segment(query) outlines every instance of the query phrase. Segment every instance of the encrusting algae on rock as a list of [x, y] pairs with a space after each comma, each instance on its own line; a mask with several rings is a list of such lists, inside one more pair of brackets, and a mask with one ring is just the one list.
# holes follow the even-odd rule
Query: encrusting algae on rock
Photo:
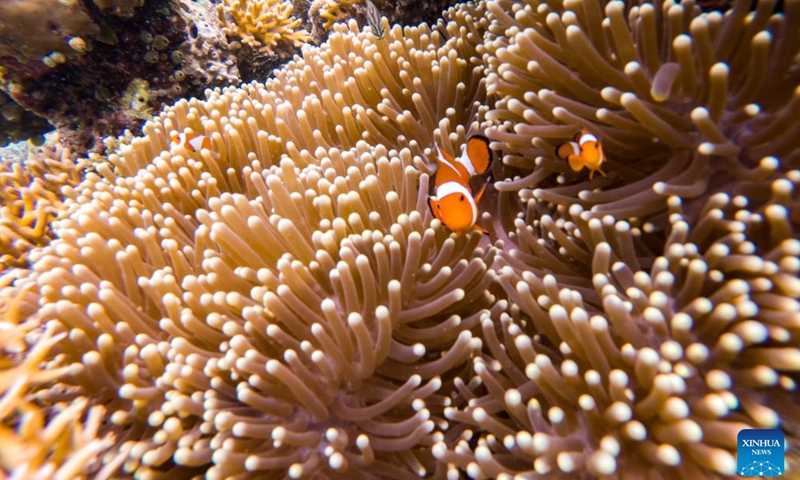
[[[266, 82], [206, 91], [206, 99], [181, 100], [157, 116], [77, 185], [64, 187], [51, 238], [28, 253], [30, 265], [5, 269], [0, 281], [3, 346], [0, 371], [1, 452], [12, 441], [20, 454], [2, 457], [3, 472], [63, 472], [95, 478], [177, 476], [219, 478], [514, 478], [637, 477], [707, 479], [734, 476], [737, 432], [743, 428], [782, 428], [792, 442], [800, 425], [796, 382], [800, 364], [800, 239], [800, 145], [782, 132], [798, 130], [798, 77], [790, 62], [800, 47], [789, 33], [800, 20], [800, 1], [785, 1], [783, 13], [773, 13], [774, 2], [738, 2], [728, 13], [701, 13], [693, 2], [625, 5], [620, 2], [517, 2], [498, 0], [454, 6], [436, 26], [392, 27], [381, 41], [355, 23], [337, 24], [325, 45], [307, 48]], [[451, 157], [470, 136], [486, 133], [497, 156], [494, 183], [480, 201], [488, 234], [455, 235], [427, 211], [437, 143]], [[583, 127], [597, 135], [609, 160], [593, 181], [555, 156], [555, 146]], [[769, 93], [745, 60], [776, 67], [776, 86]], [[77, 439], [35, 435], [33, 425], [70, 424]], [[189, 149], [169, 137], [190, 132], [204, 136], [207, 148]], [[49, 382], [1, 382], [12, 374]]]

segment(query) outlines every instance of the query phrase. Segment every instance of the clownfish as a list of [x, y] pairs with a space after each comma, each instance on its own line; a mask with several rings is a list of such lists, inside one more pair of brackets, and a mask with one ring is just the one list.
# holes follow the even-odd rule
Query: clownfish
[[574, 135], [573, 141], [565, 142], [557, 146], [556, 150], [556, 154], [559, 159], [568, 161], [570, 166], [573, 171], [579, 171], [585, 167], [590, 170], [589, 179], [592, 180], [595, 170], [605, 177], [606, 175], [601, 169], [602, 165], [606, 160], [601, 143], [596, 136], [583, 129]]
[[435, 182], [435, 196], [428, 196], [429, 207], [433, 215], [445, 225], [456, 233], [457, 237], [472, 230], [476, 230], [485, 233], [489, 233], [476, 223], [479, 215], [478, 204], [488, 182], [484, 184], [474, 196], [468, 181], [474, 176], [484, 174], [490, 167], [492, 160], [492, 154], [489, 148], [489, 141], [485, 136], [475, 135], [469, 138], [459, 157], [455, 159], [436, 145], [438, 169]]
[[202, 149], [211, 149], [211, 144], [209, 137], [192, 132], [185, 132], [181, 133], [173, 132], [171, 137], [173, 146], [183, 146], [188, 152], [198, 152]]

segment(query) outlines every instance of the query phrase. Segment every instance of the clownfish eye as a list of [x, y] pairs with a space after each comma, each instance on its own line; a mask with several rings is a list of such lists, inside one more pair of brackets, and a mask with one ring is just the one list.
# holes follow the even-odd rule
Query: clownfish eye
[[436, 204], [437, 209], [440, 210], [441, 210], [441, 206], [438, 204]]
[[460, 195], [460, 201], [464, 201], [465, 199], [464, 195], [462, 195], [464, 194]]

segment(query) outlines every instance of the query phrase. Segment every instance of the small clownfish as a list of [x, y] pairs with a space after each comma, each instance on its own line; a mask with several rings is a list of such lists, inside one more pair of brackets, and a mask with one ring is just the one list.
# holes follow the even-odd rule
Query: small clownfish
[[185, 132], [181, 133], [173, 132], [171, 137], [173, 146], [183, 146], [188, 152], [198, 152], [203, 149], [211, 149], [211, 143], [209, 137], [192, 132]]
[[484, 184], [474, 196], [468, 181], [474, 176], [484, 174], [490, 167], [492, 160], [492, 154], [489, 148], [489, 141], [485, 136], [475, 135], [470, 137], [464, 147], [461, 156], [455, 159], [436, 145], [438, 169], [435, 182], [435, 196], [428, 196], [430, 210], [435, 218], [439, 219], [442, 223], [455, 232], [457, 237], [472, 230], [476, 230], [485, 233], [489, 233], [476, 223], [479, 215], [478, 204], [488, 182]]
[[592, 180], [595, 170], [605, 177], [606, 175], [601, 169], [602, 165], [606, 160], [601, 143], [596, 136], [583, 129], [574, 135], [574, 141], [564, 142], [557, 146], [556, 150], [556, 154], [559, 159], [568, 161], [570, 166], [573, 171], [579, 171], [585, 167], [589, 169], [589, 179]]

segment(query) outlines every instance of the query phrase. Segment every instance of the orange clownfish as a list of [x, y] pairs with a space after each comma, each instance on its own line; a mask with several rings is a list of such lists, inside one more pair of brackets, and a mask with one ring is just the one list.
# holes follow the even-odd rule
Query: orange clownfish
[[573, 171], [579, 171], [585, 167], [590, 170], [589, 179], [592, 180], [595, 170], [605, 177], [607, 175], [600, 169], [606, 159], [602, 149], [601, 143], [596, 136], [583, 129], [574, 135], [574, 141], [561, 143], [556, 149], [556, 154], [558, 158], [568, 161], [570, 166]]
[[470, 178], [476, 175], [483, 175], [489, 168], [492, 161], [492, 154], [489, 148], [489, 141], [485, 136], [475, 135], [468, 139], [461, 156], [455, 159], [436, 145], [438, 169], [435, 182], [435, 196], [428, 196], [429, 206], [433, 215], [445, 225], [456, 233], [457, 237], [472, 230], [476, 230], [485, 233], [489, 233], [476, 224], [479, 215], [478, 204], [487, 184], [486, 182], [474, 196], [469, 183]]
[[181, 133], [173, 132], [171, 137], [173, 146], [183, 146], [188, 152], [198, 152], [202, 149], [211, 149], [211, 144], [209, 137], [192, 132], [185, 132]]

